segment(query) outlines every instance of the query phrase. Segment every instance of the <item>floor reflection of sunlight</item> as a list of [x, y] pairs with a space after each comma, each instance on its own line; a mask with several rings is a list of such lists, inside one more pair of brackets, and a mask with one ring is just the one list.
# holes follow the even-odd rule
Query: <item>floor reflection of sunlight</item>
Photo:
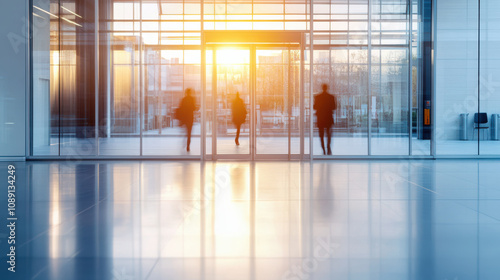
[[[302, 274], [320, 279], [368, 279], [373, 274], [378, 279], [435, 279], [421, 276], [427, 273], [423, 268], [435, 263], [440, 273], [451, 272], [467, 277], [477, 261], [477, 239], [470, 239], [470, 233], [480, 230], [485, 237], [479, 240], [485, 244], [497, 231], [495, 216], [498, 161], [455, 160], [451, 161], [343, 161], [294, 162], [202, 162], [92, 163], [76, 164], [76, 169], [38, 169], [42, 164], [33, 165], [34, 174], [50, 173], [44, 184], [32, 179], [36, 208], [30, 210], [34, 217], [28, 224], [31, 234], [27, 243], [33, 264], [43, 258], [42, 266], [30, 266], [30, 273], [44, 275], [83, 275], [94, 280], [99, 273], [127, 272], [135, 279], [291, 279]], [[483, 273], [491, 275], [497, 271], [495, 266], [487, 267], [496, 260], [483, 254]], [[486, 199], [481, 199], [477, 188], [471, 188], [471, 178], [481, 178], [481, 192]], [[464, 200], [487, 206], [476, 211], [465, 205]], [[407, 262], [421, 265], [414, 274]], [[323, 250], [318, 260], [314, 255], [319, 249]], [[93, 266], [93, 259], [99, 259], [99, 266]], [[498, 241], [487, 245], [496, 249]], [[58, 277], [40, 277], [40, 279], [58, 279]], [[441, 256], [432, 256], [437, 249]], [[62, 262], [74, 264], [65, 266]]]
[[50, 199], [52, 202], [50, 208], [50, 216], [49, 221], [50, 227], [49, 232], [50, 230], [50, 252], [49, 254], [51, 258], [59, 258], [60, 230], [61, 215], [60, 208], [60, 197], [59, 193], [60, 187], [59, 182], [59, 178], [56, 179], [57, 176], [53, 175], [50, 181]]
[[214, 213], [213, 220], [214, 222], [213, 226], [215, 241], [214, 247], [216, 256], [248, 256], [249, 225], [249, 216], [248, 201], [242, 201], [238, 199], [240, 191], [248, 189], [248, 170], [245, 166], [241, 167], [231, 164], [222, 164], [215, 167], [212, 189], [214, 203], [212, 205]]

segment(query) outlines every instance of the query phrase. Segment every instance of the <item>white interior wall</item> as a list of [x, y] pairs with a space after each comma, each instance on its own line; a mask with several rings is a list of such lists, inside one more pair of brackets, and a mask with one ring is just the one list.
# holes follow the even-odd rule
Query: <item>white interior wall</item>
[[28, 0], [22, 0], [20, 1], [9, 1], [8, 4], [4, 4], [0, 10], [0, 52], [1, 56], [0, 79], [0, 157], [24, 157], [26, 144], [25, 138], [26, 128], [26, 95], [27, 89], [26, 84], [28, 80], [27, 65], [27, 49], [28, 45], [27, 32], [27, 17]]

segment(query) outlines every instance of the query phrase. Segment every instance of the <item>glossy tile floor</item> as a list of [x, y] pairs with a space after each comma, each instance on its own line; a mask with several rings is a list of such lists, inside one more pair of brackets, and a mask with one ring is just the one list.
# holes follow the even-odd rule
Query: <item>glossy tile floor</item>
[[[236, 279], [364, 279], [396, 280], [413, 279], [500, 279], [500, 160], [456, 160], [352, 161], [280, 162], [209, 162], [183, 161], [37, 162], [17, 163], [17, 270], [16, 274], [6, 272], [7, 236], [5, 225], [0, 232], [1, 279]], [[2, 208], [6, 208], [7, 192], [5, 187], [0, 194]], [[3, 162], [0, 166], [7, 182], [7, 164]], [[6, 222], [6, 209], [1, 209], [0, 218]]]

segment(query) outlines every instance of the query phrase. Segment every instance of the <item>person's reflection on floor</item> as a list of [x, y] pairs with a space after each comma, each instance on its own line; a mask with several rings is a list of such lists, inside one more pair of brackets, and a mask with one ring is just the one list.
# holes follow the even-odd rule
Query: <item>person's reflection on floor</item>
[[239, 145], [239, 139], [241, 126], [246, 120], [247, 111], [246, 108], [244, 101], [240, 98], [239, 92], [237, 92], [235, 98], [232, 103], [232, 121], [235, 126], [237, 130], [235, 140], [236, 145]]
[[181, 102], [179, 107], [176, 113], [176, 118], [180, 120], [181, 126], [185, 125], [186, 129], [187, 139], [187, 145], [186, 149], [188, 153], [190, 150], [191, 136], [194, 119], [194, 113], [197, 109], [195, 98], [192, 95], [193, 90], [189, 88], [185, 90], [185, 95]]
[[333, 189], [333, 185], [331, 181], [331, 175], [330, 177], [331, 170], [329, 170], [329, 164], [325, 163], [320, 164], [319, 174], [314, 175], [319, 177], [319, 183], [317, 187], [317, 192], [318, 202], [317, 206], [319, 207], [318, 211], [323, 217], [327, 218], [331, 218], [333, 214], [333, 208], [334, 204], [333, 202], [334, 196]]
[[230, 176], [232, 192], [232, 199], [243, 199], [248, 198], [245, 196], [245, 192], [249, 190], [249, 183], [247, 179], [249, 171], [247, 167], [248, 166], [243, 165], [235, 167], [231, 167], [230, 172]]
[[[326, 84], [322, 84], [322, 92], [314, 96], [314, 110], [316, 110], [316, 115], [317, 119], [316, 123], [319, 130], [319, 134], [321, 142], [321, 146], [324, 154], [332, 155], [331, 146], [331, 128], [334, 122], [333, 119], [333, 111], [336, 110], [337, 105], [336, 98], [332, 95], [328, 93], [328, 87]], [[326, 153], [324, 139], [325, 133], [326, 132], [327, 138], [327, 151]]]

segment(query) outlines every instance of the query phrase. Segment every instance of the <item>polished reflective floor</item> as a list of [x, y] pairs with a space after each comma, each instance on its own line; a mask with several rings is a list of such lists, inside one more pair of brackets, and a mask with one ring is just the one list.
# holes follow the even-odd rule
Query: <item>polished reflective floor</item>
[[[5, 264], [0, 279], [299, 279], [378, 279], [382, 280], [425, 279], [499, 279], [500, 268], [500, 160], [396, 160], [372, 161], [353, 160], [349, 161], [281, 162], [211, 162], [183, 161], [37, 162], [17, 163], [17, 272], [6, 274]], [[0, 233], [0, 248], [3, 264], [7, 251], [7, 235], [4, 227]], [[1, 201], [7, 201], [6, 188], [0, 194]], [[6, 221], [6, 211], [1, 211], [0, 219]], [[0, 167], [6, 175], [7, 164], [1, 163]]]

